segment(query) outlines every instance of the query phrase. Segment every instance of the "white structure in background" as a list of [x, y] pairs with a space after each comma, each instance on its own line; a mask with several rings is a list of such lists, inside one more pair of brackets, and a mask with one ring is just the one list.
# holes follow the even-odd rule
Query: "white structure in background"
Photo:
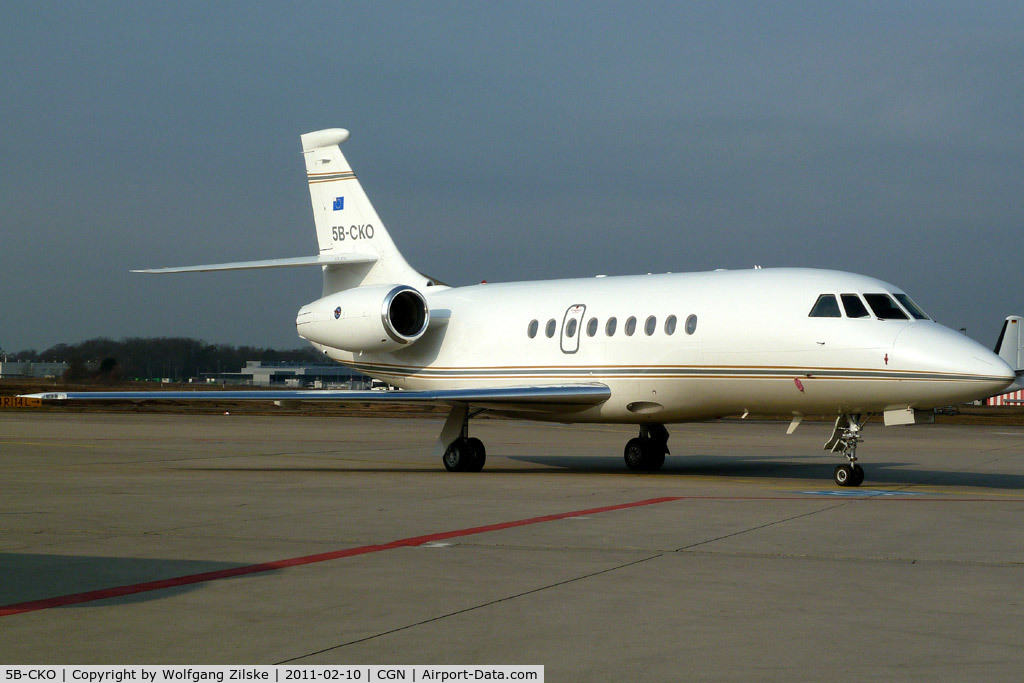
[[204, 375], [207, 383], [243, 384], [263, 387], [280, 386], [324, 388], [337, 386], [353, 389], [369, 388], [369, 378], [363, 374], [341, 365], [333, 363], [315, 364], [296, 362], [268, 362], [251, 360], [238, 372], [221, 373], [214, 375]]
[[48, 378], [61, 377], [68, 367], [68, 364], [63, 362], [55, 363], [11, 362], [0, 362], [0, 378]]

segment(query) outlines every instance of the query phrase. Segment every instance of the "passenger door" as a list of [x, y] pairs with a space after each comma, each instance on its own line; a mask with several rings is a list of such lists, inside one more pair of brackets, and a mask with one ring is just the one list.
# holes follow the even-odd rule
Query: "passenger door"
[[565, 314], [561, 328], [561, 349], [564, 353], [569, 354], [576, 353], [579, 347], [579, 341], [582, 334], [582, 320], [586, 307], [582, 304], [577, 304], [568, 308]]

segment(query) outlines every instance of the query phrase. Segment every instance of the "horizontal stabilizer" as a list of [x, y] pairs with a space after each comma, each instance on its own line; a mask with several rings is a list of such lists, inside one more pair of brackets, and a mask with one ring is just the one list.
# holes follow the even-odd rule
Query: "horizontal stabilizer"
[[564, 385], [451, 389], [411, 391], [400, 390], [395, 391], [310, 390], [172, 391], [54, 392], [49, 392], [26, 395], [22, 398], [35, 398], [45, 400], [128, 400], [132, 401], [155, 400], [213, 401], [217, 400], [240, 401], [327, 401], [345, 403], [363, 403], [372, 402], [445, 404], [464, 403], [503, 405], [542, 404], [552, 407], [595, 405], [608, 399], [612, 395], [608, 386], [598, 383]]
[[335, 253], [313, 256], [236, 262], [176, 267], [148, 269], [138, 269], [130, 271], [137, 273], [160, 274], [192, 272], [199, 272], [296, 267], [309, 266], [328, 266], [335, 265], [340, 266], [352, 264], [372, 263], [378, 261], [378, 256], [370, 254], [344, 253]]

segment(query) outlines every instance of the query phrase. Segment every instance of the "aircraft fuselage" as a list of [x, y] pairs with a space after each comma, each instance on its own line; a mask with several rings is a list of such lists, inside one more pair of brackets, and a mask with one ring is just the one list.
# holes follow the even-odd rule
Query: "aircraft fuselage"
[[843, 308], [835, 318], [809, 315], [820, 295], [853, 295], [902, 293], [898, 287], [870, 277], [829, 270], [782, 268], [572, 279], [422, 288], [432, 314], [448, 315], [446, 324], [432, 325], [422, 337], [404, 349], [385, 353], [353, 353], [317, 344], [331, 358], [404, 389], [460, 388], [591, 381], [605, 384], [612, 389], [609, 401], [568, 414], [543, 411], [532, 417], [577, 422], [670, 423], [743, 413], [836, 414], [878, 412], [901, 408], [927, 408], [963, 402], [996, 393], [1012, 381], [1014, 372], [999, 357], [964, 335], [901, 308], [904, 319], [880, 319], [869, 307], [867, 317], [852, 318]]

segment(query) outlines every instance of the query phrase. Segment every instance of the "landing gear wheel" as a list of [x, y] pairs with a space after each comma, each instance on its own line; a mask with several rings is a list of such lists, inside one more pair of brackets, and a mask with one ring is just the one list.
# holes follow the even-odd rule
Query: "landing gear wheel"
[[864, 471], [862, 467], [858, 464], [854, 464], [852, 470], [853, 468], [853, 482], [849, 485], [855, 486], [859, 486], [863, 483], [864, 479]]
[[468, 462], [472, 460], [472, 455], [464, 440], [460, 438], [454, 441], [449, 445], [444, 454], [442, 460], [447, 471], [464, 471]]
[[646, 465], [645, 469], [652, 471], [660, 470], [665, 461], [665, 453], [660, 451], [660, 449], [654, 444], [649, 444], [648, 448]]
[[837, 485], [843, 487], [855, 486], [858, 485], [854, 468], [850, 465], [844, 464], [837, 466], [834, 472], [834, 480]]
[[464, 440], [464, 447], [468, 449], [471, 455], [465, 467], [465, 471], [478, 472], [483, 469], [486, 459], [486, 453], [484, 445], [480, 439], [474, 437], [470, 437]]
[[643, 439], [638, 438], [632, 438], [627, 443], [624, 450], [624, 458], [627, 468], [631, 470], [640, 470], [645, 469], [646, 456]]
[[624, 459], [628, 469], [636, 471], [656, 471], [664, 464], [665, 455], [660, 445], [648, 439], [637, 437], [628, 441], [624, 450]]
[[484, 445], [479, 439], [471, 437], [467, 438], [461, 437], [451, 443], [446, 450], [442, 459], [445, 467], [448, 471], [459, 471], [478, 472], [482, 470], [486, 460], [486, 453]]

